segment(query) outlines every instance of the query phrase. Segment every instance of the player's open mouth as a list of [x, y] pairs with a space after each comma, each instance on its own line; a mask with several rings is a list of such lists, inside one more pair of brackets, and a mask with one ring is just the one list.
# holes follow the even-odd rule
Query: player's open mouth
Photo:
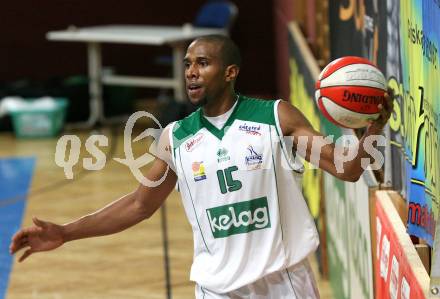
[[196, 90], [202, 87], [198, 84], [192, 83], [187, 85], [188, 90]]
[[192, 83], [187, 85], [188, 94], [191, 95], [196, 95], [201, 91], [202, 87], [201, 85]]

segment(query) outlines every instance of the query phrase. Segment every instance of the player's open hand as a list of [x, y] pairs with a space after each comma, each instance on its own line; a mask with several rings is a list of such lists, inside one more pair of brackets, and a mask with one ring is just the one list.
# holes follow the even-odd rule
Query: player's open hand
[[36, 252], [52, 250], [60, 246], [64, 243], [62, 229], [60, 225], [40, 220], [34, 216], [33, 221], [35, 225], [31, 227], [21, 229], [12, 238], [9, 250], [11, 254], [14, 254], [21, 249], [26, 248], [26, 250], [23, 255], [19, 258], [19, 262], [23, 262], [27, 257]]
[[389, 119], [393, 110], [394, 93], [392, 89], [388, 87], [388, 89], [384, 96], [385, 97], [383, 105], [379, 104], [378, 108], [380, 109], [380, 113], [379, 117], [375, 120], [371, 122], [370, 127], [370, 129], [381, 131]]

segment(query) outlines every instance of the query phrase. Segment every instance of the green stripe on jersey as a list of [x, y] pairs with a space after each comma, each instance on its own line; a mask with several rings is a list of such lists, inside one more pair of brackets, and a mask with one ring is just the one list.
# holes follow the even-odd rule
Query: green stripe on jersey
[[195, 135], [200, 129], [205, 128], [215, 136], [221, 140], [225, 134], [227, 130], [233, 123], [236, 119], [255, 122], [272, 125], [275, 125], [274, 106], [275, 101], [271, 100], [264, 100], [247, 97], [240, 95], [236, 106], [224, 126], [220, 129], [217, 128], [208, 121], [202, 114], [202, 109], [200, 108], [187, 117], [177, 122], [173, 130], [173, 142], [174, 148], [178, 147], [189, 138]]
[[194, 112], [188, 116], [181, 120], [177, 121], [173, 128], [173, 146], [175, 150], [177, 148], [189, 138], [195, 135], [202, 127], [200, 120], [201, 112], [201, 107]]
[[251, 98], [243, 96], [239, 96], [242, 100], [236, 110], [235, 119], [256, 122], [271, 125], [275, 125], [275, 121], [274, 108], [275, 100], [266, 100]]

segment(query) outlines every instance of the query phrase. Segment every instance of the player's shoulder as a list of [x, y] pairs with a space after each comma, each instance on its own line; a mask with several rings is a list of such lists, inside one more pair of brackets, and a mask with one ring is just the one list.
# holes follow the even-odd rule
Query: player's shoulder
[[281, 100], [278, 105], [277, 110], [279, 122], [281, 128], [284, 135], [290, 135], [294, 132], [300, 129], [305, 128], [311, 128], [310, 122], [307, 119], [301, 110], [296, 107], [289, 102]]
[[280, 99], [279, 102], [278, 107], [277, 107], [279, 112], [282, 111], [299, 111], [297, 107], [296, 107], [290, 102], [286, 100], [282, 99]]
[[274, 107], [276, 103], [276, 99], [266, 99], [246, 96], [240, 95], [237, 110], [235, 114], [235, 118], [252, 121], [269, 124], [274, 124], [275, 122]]
[[195, 123], [199, 121], [200, 119], [201, 112], [201, 108], [199, 108], [193, 112], [185, 117], [175, 122], [174, 121], [175, 125], [172, 127], [175, 128], [177, 124], [177, 127], [186, 126], [190, 126]]
[[280, 117], [285, 116], [286, 116], [289, 118], [295, 117], [302, 114], [301, 110], [300, 110], [295, 106], [293, 104], [286, 100], [280, 99], [279, 103], [277, 107], [277, 111]]
[[[197, 133], [202, 127], [201, 120], [201, 108], [198, 109], [182, 119], [174, 122], [170, 128], [172, 131], [172, 135], [174, 140], [178, 140], [183, 141]], [[175, 143], [176, 145], [181, 143]]]
[[239, 97], [240, 104], [242, 105], [257, 106], [255, 107], [268, 108], [273, 107], [276, 101], [275, 99], [266, 99], [257, 97], [253, 97], [241, 95]]

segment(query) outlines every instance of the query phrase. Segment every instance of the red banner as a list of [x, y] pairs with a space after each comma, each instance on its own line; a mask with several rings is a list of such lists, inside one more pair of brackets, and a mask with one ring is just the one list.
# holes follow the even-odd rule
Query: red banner
[[[376, 201], [376, 214], [377, 258], [375, 262], [376, 299], [395, 299], [399, 298], [406, 299], [420, 299], [427, 298], [421, 286], [414, 273], [414, 266], [409, 262], [408, 251], [408, 245], [413, 246], [406, 232], [405, 228], [393, 206], [388, 198], [378, 199]], [[406, 237], [409, 240], [401, 240]], [[399, 219], [390, 219], [394, 217]], [[417, 255], [414, 248], [414, 254]], [[402, 236], [399, 239], [398, 235]]]

